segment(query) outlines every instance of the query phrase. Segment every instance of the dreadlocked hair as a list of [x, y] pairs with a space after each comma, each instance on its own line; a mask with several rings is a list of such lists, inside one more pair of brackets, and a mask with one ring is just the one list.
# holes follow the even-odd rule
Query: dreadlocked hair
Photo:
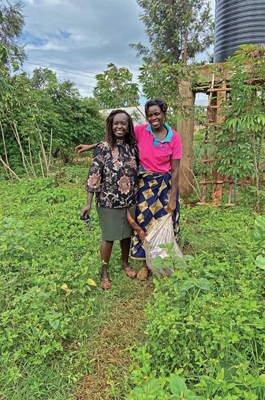
[[113, 124], [114, 116], [120, 113], [126, 114], [128, 118], [128, 130], [124, 139], [125, 143], [130, 144], [134, 144], [136, 148], [136, 144], [133, 121], [131, 117], [126, 111], [119, 109], [117, 110], [113, 110], [106, 119], [105, 122], [105, 131], [106, 135], [105, 139], [108, 143], [112, 149], [116, 146], [116, 142], [117, 140], [114, 134], [113, 129]]
[[160, 98], [155, 98], [155, 99], [147, 101], [145, 105], [145, 113], [147, 117], [147, 115], [148, 109], [152, 106], [158, 106], [164, 114], [165, 113], [166, 113], [168, 106], [167, 108], [167, 104], [164, 99]]

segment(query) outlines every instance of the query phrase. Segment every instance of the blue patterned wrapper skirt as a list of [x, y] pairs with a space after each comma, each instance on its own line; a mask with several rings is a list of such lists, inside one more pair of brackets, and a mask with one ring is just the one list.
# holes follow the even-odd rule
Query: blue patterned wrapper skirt
[[[148, 171], [139, 176], [139, 185], [138, 204], [136, 212], [136, 223], [142, 228], [144, 232], [149, 232], [152, 226], [157, 219], [167, 214], [167, 206], [171, 193], [171, 173], [160, 173]], [[137, 233], [134, 231], [132, 238], [131, 258], [143, 260], [146, 259], [144, 246], [141, 241]], [[176, 241], [178, 242], [179, 236], [179, 190], [177, 193], [176, 202], [177, 206], [172, 216], [173, 226]]]

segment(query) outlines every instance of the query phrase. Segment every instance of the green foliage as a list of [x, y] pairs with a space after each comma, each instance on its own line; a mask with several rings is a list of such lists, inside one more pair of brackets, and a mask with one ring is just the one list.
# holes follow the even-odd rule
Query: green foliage
[[[12, 188], [7, 184], [1, 183], [3, 211], [1, 216], [0, 249], [0, 296], [1, 320], [0, 324], [1, 338], [1, 360], [0, 387], [10, 388], [18, 384], [26, 367], [27, 371], [39, 369], [44, 373], [42, 365], [46, 362], [47, 376], [53, 358], [56, 357], [62, 364], [61, 374], [65, 369], [65, 365], [71, 358], [76, 370], [74, 374], [68, 372], [68, 377], [72, 382], [77, 381], [84, 355], [83, 350], [78, 354], [71, 354], [67, 349], [74, 338], [81, 342], [86, 338], [89, 327], [89, 320], [93, 313], [95, 297], [87, 280], [91, 275], [91, 265], [94, 269], [98, 264], [97, 257], [93, 252], [94, 241], [100, 233], [97, 227], [93, 227], [93, 238], [89, 239], [92, 233], [84, 230], [82, 223], [78, 218], [80, 202], [74, 194], [62, 187], [57, 187], [56, 182], [46, 179], [40, 179], [36, 181], [24, 181]], [[8, 191], [12, 198], [11, 208], [6, 205], [4, 192]], [[35, 398], [43, 398], [38, 385], [34, 385], [38, 393]], [[91, 241], [90, 249], [83, 251], [87, 239]], [[76, 329], [78, 323], [78, 335]]]
[[187, 59], [194, 59], [196, 55], [209, 47], [214, 41], [214, 24], [209, 1], [195, 0], [178, 1], [174, 0], [157, 0], [153, 1], [147, 0], [136, 0], [142, 10], [140, 17], [146, 27], [146, 31], [151, 47], [143, 46], [141, 43], [129, 45], [136, 50], [138, 56], [142, 56], [145, 63], [151, 64], [165, 61], [169, 64], [173, 64], [178, 63], [183, 60], [184, 50], [184, 41], [186, 29], [189, 31], [189, 38], [187, 46]]
[[245, 202], [255, 198], [257, 204], [261, 202], [264, 192], [260, 192], [260, 183], [263, 178], [264, 157], [262, 144], [265, 124], [264, 110], [265, 86], [264, 80], [265, 74], [265, 66], [264, 45], [242, 45], [240, 50], [236, 52], [236, 55], [229, 59], [227, 63], [213, 67], [216, 79], [221, 81], [226, 75], [231, 75], [229, 82], [231, 89], [228, 99], [222, 103], [222, 111], [220, 115], [225, 117], [223, 122], [216, 125], [216, 130], [210, 134], [211, 141], [209, 150], [213, 149], [217, 155], [216, 160], [212, 163], [222, 175], [237, 175], [240, 180], [251, 178], [256, 182], [254, 189], [250, 186], [246, 189], [242, 191], [242, 200]]
[[[49, 71], [35, 70], [32, 80], [28, 79], [25, 73], [11, 76], [6, 68], [0, 68], [0, 102], [2, 106], [0, 110], [0, 119], [3, 129], [9, 162], [12, 168], [19, 173], [22, 165], [20, 152], [15, 135], [15, 125], [18, 132], [25, 155], [29, 155], [28, 137], [30, 139], [33, 162], [38, 160], [39, 144], [41, 133], [45, 150], [49, 153], [51, 133], [53, 129], [53, 141], [52, 154], [59, 148], [73, 147], [81, 142], [89, 143], [101, 140], [104, 134], [103, 118], [100, 112], [98, 102], [91, 98], [82, 98], [72, 82], [68, 81], [61, 82], [56, 79], [55, 75], [49, 75]], [[0, 153], [4, 154], [3, 138], [1, 134], [0, 147]], [[32, 87], [43, 87], [36, 90]]]
[[140, 71], [139, 80], [142, 85], [142, 89], [144, 96], [148, 99], [152, 99], [156, 97], [161, 97], [165, 99], [168, 105], [168, 110], [167, 115], [169, 123], [175, 128], [179, 119], [192, 116], [193, 112], [193, 107], [182, 106], [186, 99], [187, 91], [183, 89], [183, 84], [187, 84], [187, 90], [195, 84], [198, 78], [198, 74], [193, 66], [187, 66], [181, 62], [178, 64], [170, 65], [164, 62], [162, 62], [152, 65], [144, 65], [139, 69]]
[[[255, 216], [246, 210], [242, 211], [238, 208], [217, 210], [213, 208], [196, 208], [182, 211], [182, 225], [181, 246], [190, 253], [196, 251], [195, 257], [186, 257], [189, 265], [177, 267], [171, 277], [159, 280], [155, 279], [154, 301], [149, 303], [146, 308], [146, 316], [149, 322], [146, 326], [146, 344], [140, 348], [131, 349], [135, 356], [135, 364], [132, 368], [133, 381], [137, 389], [147, 380], [157, 386], [165, 398], [173, 398], [165, 381], [173, 372], [185, 379], [194, 396], [200, 396], [204, 399], [224, 400], [263, 399], [265, 395], [265, 380], [264, 369], [265, 365], [264, 342], [265, 319], [264, 308], [264, 267], [259, 265], [260, 257], [264, 250], [264, 217], [259, 217], [254, 221]], [[145, 398], [156, 399], [160, 394], [154, 392]], [[132, 398], [139, 399], [137, 390]], [[141, 393], [148, 389], [145, 383], [144, 389]], [[158, 383], [153, 382], [156, 376]]]
[[122, 68], [118, 69], [113, 63], [108, 64], [108, 69], [101, 74], [96, 75], [97, 83], [95, 88], [93, 92], [94, 95], [99, 101], [100, 106], [104, 108], [112, 108], [127, 107], [132, 106], [139, 105], [139, 91], [137, 83], [132, 83], [132, 75], [127, 68]]
[[6, 65], [10, 65], [15, 62], [19, 62], [22, 63], [26, 56], [24, 51], [24, 47], [18, 44], [17, 40], [22, 32], [23, 27], [25, 23], [24, 21], [23, 8], [19, 3], [12, 5], [8, 2], [4, 2], [7, 4], [0, 5], [0, 62]]
[[184, 381], [177, 375], [172, 374], [169, 378], [160, 376], [159, 378], [155, 378], [155, 372], [153, 372], [149, 378], [146, 376], [143, 382], [139, 382], [137, 387], [129, 393], [125, 399], [130, 400], [163, 400], [167, 399], [176, 400], [201, 400], [202, 398], [198, 396], [194, 395], [192, 391], [188, 389]]
[[259, 243], [261, 251], [261, 254], [258, 255], [255, 261], [256, 266], [264, 270], [265, 270], [265, 217], [260, 215], [256, 220], [255, 223], [255, 229], [254, 234], [255, 238]]
[[47, 68], [44, 68], [40, 67], [33, 70], [33, 75], [31, 79], [31, 85], [33, 89], [44, 89], [47, 85], [47, 84], [51, 82], [53, 83], [57, 82], [56, 75], [53, 71]]
[[[101, 233], [96, 211], [93, 205], [91, 212], [91, 229], [87, 228], [79, 215], [85, 201], [84, 183], [88, 172], [87, 168], [75, 167], [67, 167], [53, 179], [24, 180], [16, 184], [4, 181], [0, 182], [0, 325], [0, 396], [10, 399], [49, 399], [63, 400], [73, 398], [71, 394], [75, 389], [75, 385], [86, 376], [93, 373], [95, 363], [91, 356], [97, 345], [93, 339], [96, 333], [96, 341], [104, 325], [112, 322], [110, 317], [113, 305], [118, 300], [124, 302], [133, 301], [141, 289], [136, 281], [132, 282], [120, 268], [120, 250], [119, 243], [114, 245], [109, 272], [113, 286], [110, 293], [101, 290], [99, 275], [101, 269], [100, 254]], [[111, 390], [119, 397], [122, 381]], [[112, 377], [112, 371], [108, 371], [108, 379], [104, 375], [105, 382]], [[146, 296], [146, 286], [143, 290]]]
[[194, 115], [195, 121], [195, 125], [205, 125], [206, 121], [206, 112], [204, 108], [200, 106], [196, 106], [195, 108]]

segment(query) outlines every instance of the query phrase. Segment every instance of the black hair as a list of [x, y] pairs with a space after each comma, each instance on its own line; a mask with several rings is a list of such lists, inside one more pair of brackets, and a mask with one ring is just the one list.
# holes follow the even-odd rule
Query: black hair
[[131, 117], [126, 111], [119, 109], [117, 110], [113, 110], [106, 119], [105, 122], [105, 126], [106, 140], [112, 149], [115, 147], [117, 139], [116, 138], [113, 131], [113, 124], [114, 116], [120, 113], [126, 114], [128, 119], [128, 130], [125, 137], [125, 143], [130, 144], [135, 144], [135, 138], [134, 127], [133, 122]]
[[164, 114], [167, 110], [167, 104], [164, 99], [160, 98], [155, 98], [155, 99], [147, 101], [145, 105], [145, 113], [147, 117], [147, 115], [148, 109], [152, 106], [158, 106]]

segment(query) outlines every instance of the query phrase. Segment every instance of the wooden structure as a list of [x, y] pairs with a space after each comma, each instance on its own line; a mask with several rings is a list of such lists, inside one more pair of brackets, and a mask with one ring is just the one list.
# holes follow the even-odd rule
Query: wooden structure
[[[208, 96], [208, 106], [204, 106], [207, 110], [205, 143], [208, 143], [211, 135], [211, 124], [222, 122], [223, 117], [217, 116], [221, 110], [220, 106], [226, 99], [228, 94], [231, 90], [229, 87], [229, 75], [221, 87], [219, 82], [215, 82], [213, 73], [207, 65], [196, 67], [201, 73], [202, 79], [195, 91], [190, 90], [190, 82], [183, 82], [180, 93], [186, 97], [186, 101], [184, 106], [194, 106], [195, 98], [196, 93], [206, 93]], [[194, 176], [192, 171], [193, 155], [194, 118], [188, 118], [178, 122], [177, 129], [181, 137], [183, 146], [183, 157], [181, 161], [180, 174], [180, 181], [179, 185], [181, 198], [187, 198], [192, 191]], [[206, 173], [203, 173], [202, 181], [198, 183], [202, 186], [202, 195], [200, 204], [205, 205], [220, 205], [220, 201], [222, 197], [223, 184], [229, 183], [228, 205], [231, 205], [234, 180], [231, 176], [223, 176], [214, 169], [212, 165], [215, 156], [214, 152], [209, 153], [205, 148], [203, 163], [213, 168], [212, 176], [212, 180], [207, 180]], [[206, 203], [207, 189], [211, 184], [212, 188], [212, 203]]]
[[[211, 135], [211, 124], [216, 123], [220, 123], [223, 121], [224, 117], [218, 115], [221, 111], [221, 105], [227, 98], [227, 94], [232, 90], [225, 83], [221, 88], [219, 82], [217, 86], [214, 81], [214, 77], [213, 75], [210, 88], [205, 86], [203, 87], [197, 87], [197, 92], [201, 91], [209, 95], [208, 102], [208, 106], [204, 107], [207, 109], [206, 118], [206, 133], [204, 141], [205, 143], [209, 143], [209, 135]], [[203, 174], [203, 180], [199, 183], [203, 185], [202, 200], [202, 204], [206, 204], [207, 189], [207, 185], [212, 185], [212, 205], [220, 205], [219, 199], [220, 201], [222, 198], [223, 184], [229, 184], [228, 198], [227, 205], [234, 205], [231, 203], [232, 199], [232, 194], [234, 181], [232, 176], [222, 176], [214, 167], [213, 169], [212, 180], [207, 180], [206, 173]], [[208, 166], [212, 167], [212, 163], [215, 159], [211, 157], [217, 157], [214, 153], [209, 154], [205, 148], [203, 163], [208, 164]]]

